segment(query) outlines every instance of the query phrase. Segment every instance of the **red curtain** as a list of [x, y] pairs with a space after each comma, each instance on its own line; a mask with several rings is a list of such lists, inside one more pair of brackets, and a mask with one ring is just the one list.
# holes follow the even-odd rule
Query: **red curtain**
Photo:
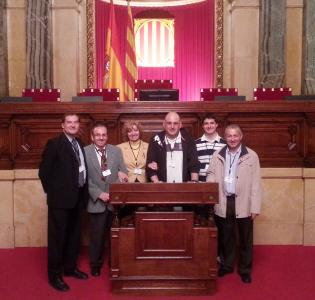
[[[166, 7], [162, 9], [169, 11], [175, 17], [175, 68], [167, 67], [152, 68], [138, 67], [138, 79], [173, 79], [173, 88], [178, 88], [180, 92], [180, 98], [182, 101], [189, 100], [200, 100], [200, 88], [213, 87], [215, 82], [214, 75], [215, 62], [214, 51], [214, 24], [215, 0], [207, 0], [197, 4], [174, 7]], [[97, 87], [102, 89], [102, 81], [104, 69], [104, 62], [106, 38], [106, 34], [105, 29], [107, 28], [109, 16], [109, 4], [100, 0], [96, 0], [96, 22], [96, 61]], [[115, 11], [119, 35], [118, 39], [121, 46], [119, 55], [124, 62], [126, 43], [127, 7], [123, 6], [115, 5]], [[131, 7], [133, 15], [150, 8]]]

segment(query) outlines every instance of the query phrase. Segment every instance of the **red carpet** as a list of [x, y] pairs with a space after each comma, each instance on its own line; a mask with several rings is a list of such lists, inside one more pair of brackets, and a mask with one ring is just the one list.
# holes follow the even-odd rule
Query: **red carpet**
[[[204, 299], [225, 300], [261, 300], [270, 300], [274, 299], [281, 300], [302, 300], [315, 299], [315, 247], [291, 246], [254, 246], [254, 268], [252, 276], [253, 280], [252, 284], [243, 284], [236, 273], [218, 279], [218, 291], [214, 296], [168, 297], [141, 297], [119, 296], [110, 293], [110, 285], [108, 277], [108, 267], [104, 267], [101, 277], [97, 278], [90, 277], [86, 282], [70, 278], [64, 278], [71, 288], [69, 292], [64, 293], [56, 291], [48, 285], [46, 271], [46, 248], [30, 248], [0, 249], [0, 300], [6, 300], [67, 299], [71, 300], [128, 299], [152, 299], [159, 300], [163, 299], [180, 300]], [[88, 258], [85, 250], [80, 260], [80, 268], [84, 271], [88, 271]]]

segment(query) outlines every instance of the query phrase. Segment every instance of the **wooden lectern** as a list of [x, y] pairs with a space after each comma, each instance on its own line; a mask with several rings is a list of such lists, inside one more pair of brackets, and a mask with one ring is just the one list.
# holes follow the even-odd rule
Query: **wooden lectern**
[[[110, 201], [114, 205], [116, 216], [111, 231], [111, 280], [113, 292], [130, 294], [195, 295], [213, 294], [216, 290], [217, 264], [216, 259], [217, 253], [217, 230], [211, 219], [200, 223], [192, 210], [186, 208], [192, 208], [197, 205], [211, 206], [218, 201], [218, 185], [214, 183], [124, 183], [110, 185]], [[117, 212], [122, 205], [129, 205], [146, 206], [146, 211], [135, 211], [131, 220], [125, 224], [117, 219]]]

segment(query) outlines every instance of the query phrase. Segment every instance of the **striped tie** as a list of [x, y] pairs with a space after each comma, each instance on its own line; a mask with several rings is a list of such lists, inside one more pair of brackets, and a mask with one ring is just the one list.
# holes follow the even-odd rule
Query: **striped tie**
[[[71, 143], [72, 143], [73, 149], [75, 153], [77, 160], [79, 164], [79, 166], [81, 166], [81, 162], [80, 155], [79, 146], [77, 140], [74, 138]], [[78, 179], [79, 187], [82, 187], [85, 183], [84, 172], [82, 171], [80, 172], [79, 173], [79, 177]]]

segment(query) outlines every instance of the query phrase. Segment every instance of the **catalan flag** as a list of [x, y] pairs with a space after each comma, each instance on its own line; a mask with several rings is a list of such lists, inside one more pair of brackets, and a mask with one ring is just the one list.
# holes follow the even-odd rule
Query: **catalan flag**
[[110, 0], [110, 8], [109, 23], [107, 31], [106, 49], [105, 56], [105, 68], [104, 79], [103, 83], [105, 88], [118, 88], [120, 92], [120, 101], [124, 101], [125, 97], [124, 92], [123, 78], [123, 74], [121, 64], [119, 60], [119, 43], [117, 37], [118, 37], [115, 16], [115, 12], [114, 7], [113, 0]]
[[126, 46], [125, 65], [126, 69], [125, 84], [125, 99], [129, 100], [130, 101], [134, 101], [134, 89], [135, 81], [137, 78], [137, 69], [135, 48], [135, 44], [134, 25], [131, 9], [130, 5], [128, 0], [128, 9], [127, 32], [127, 41]]

